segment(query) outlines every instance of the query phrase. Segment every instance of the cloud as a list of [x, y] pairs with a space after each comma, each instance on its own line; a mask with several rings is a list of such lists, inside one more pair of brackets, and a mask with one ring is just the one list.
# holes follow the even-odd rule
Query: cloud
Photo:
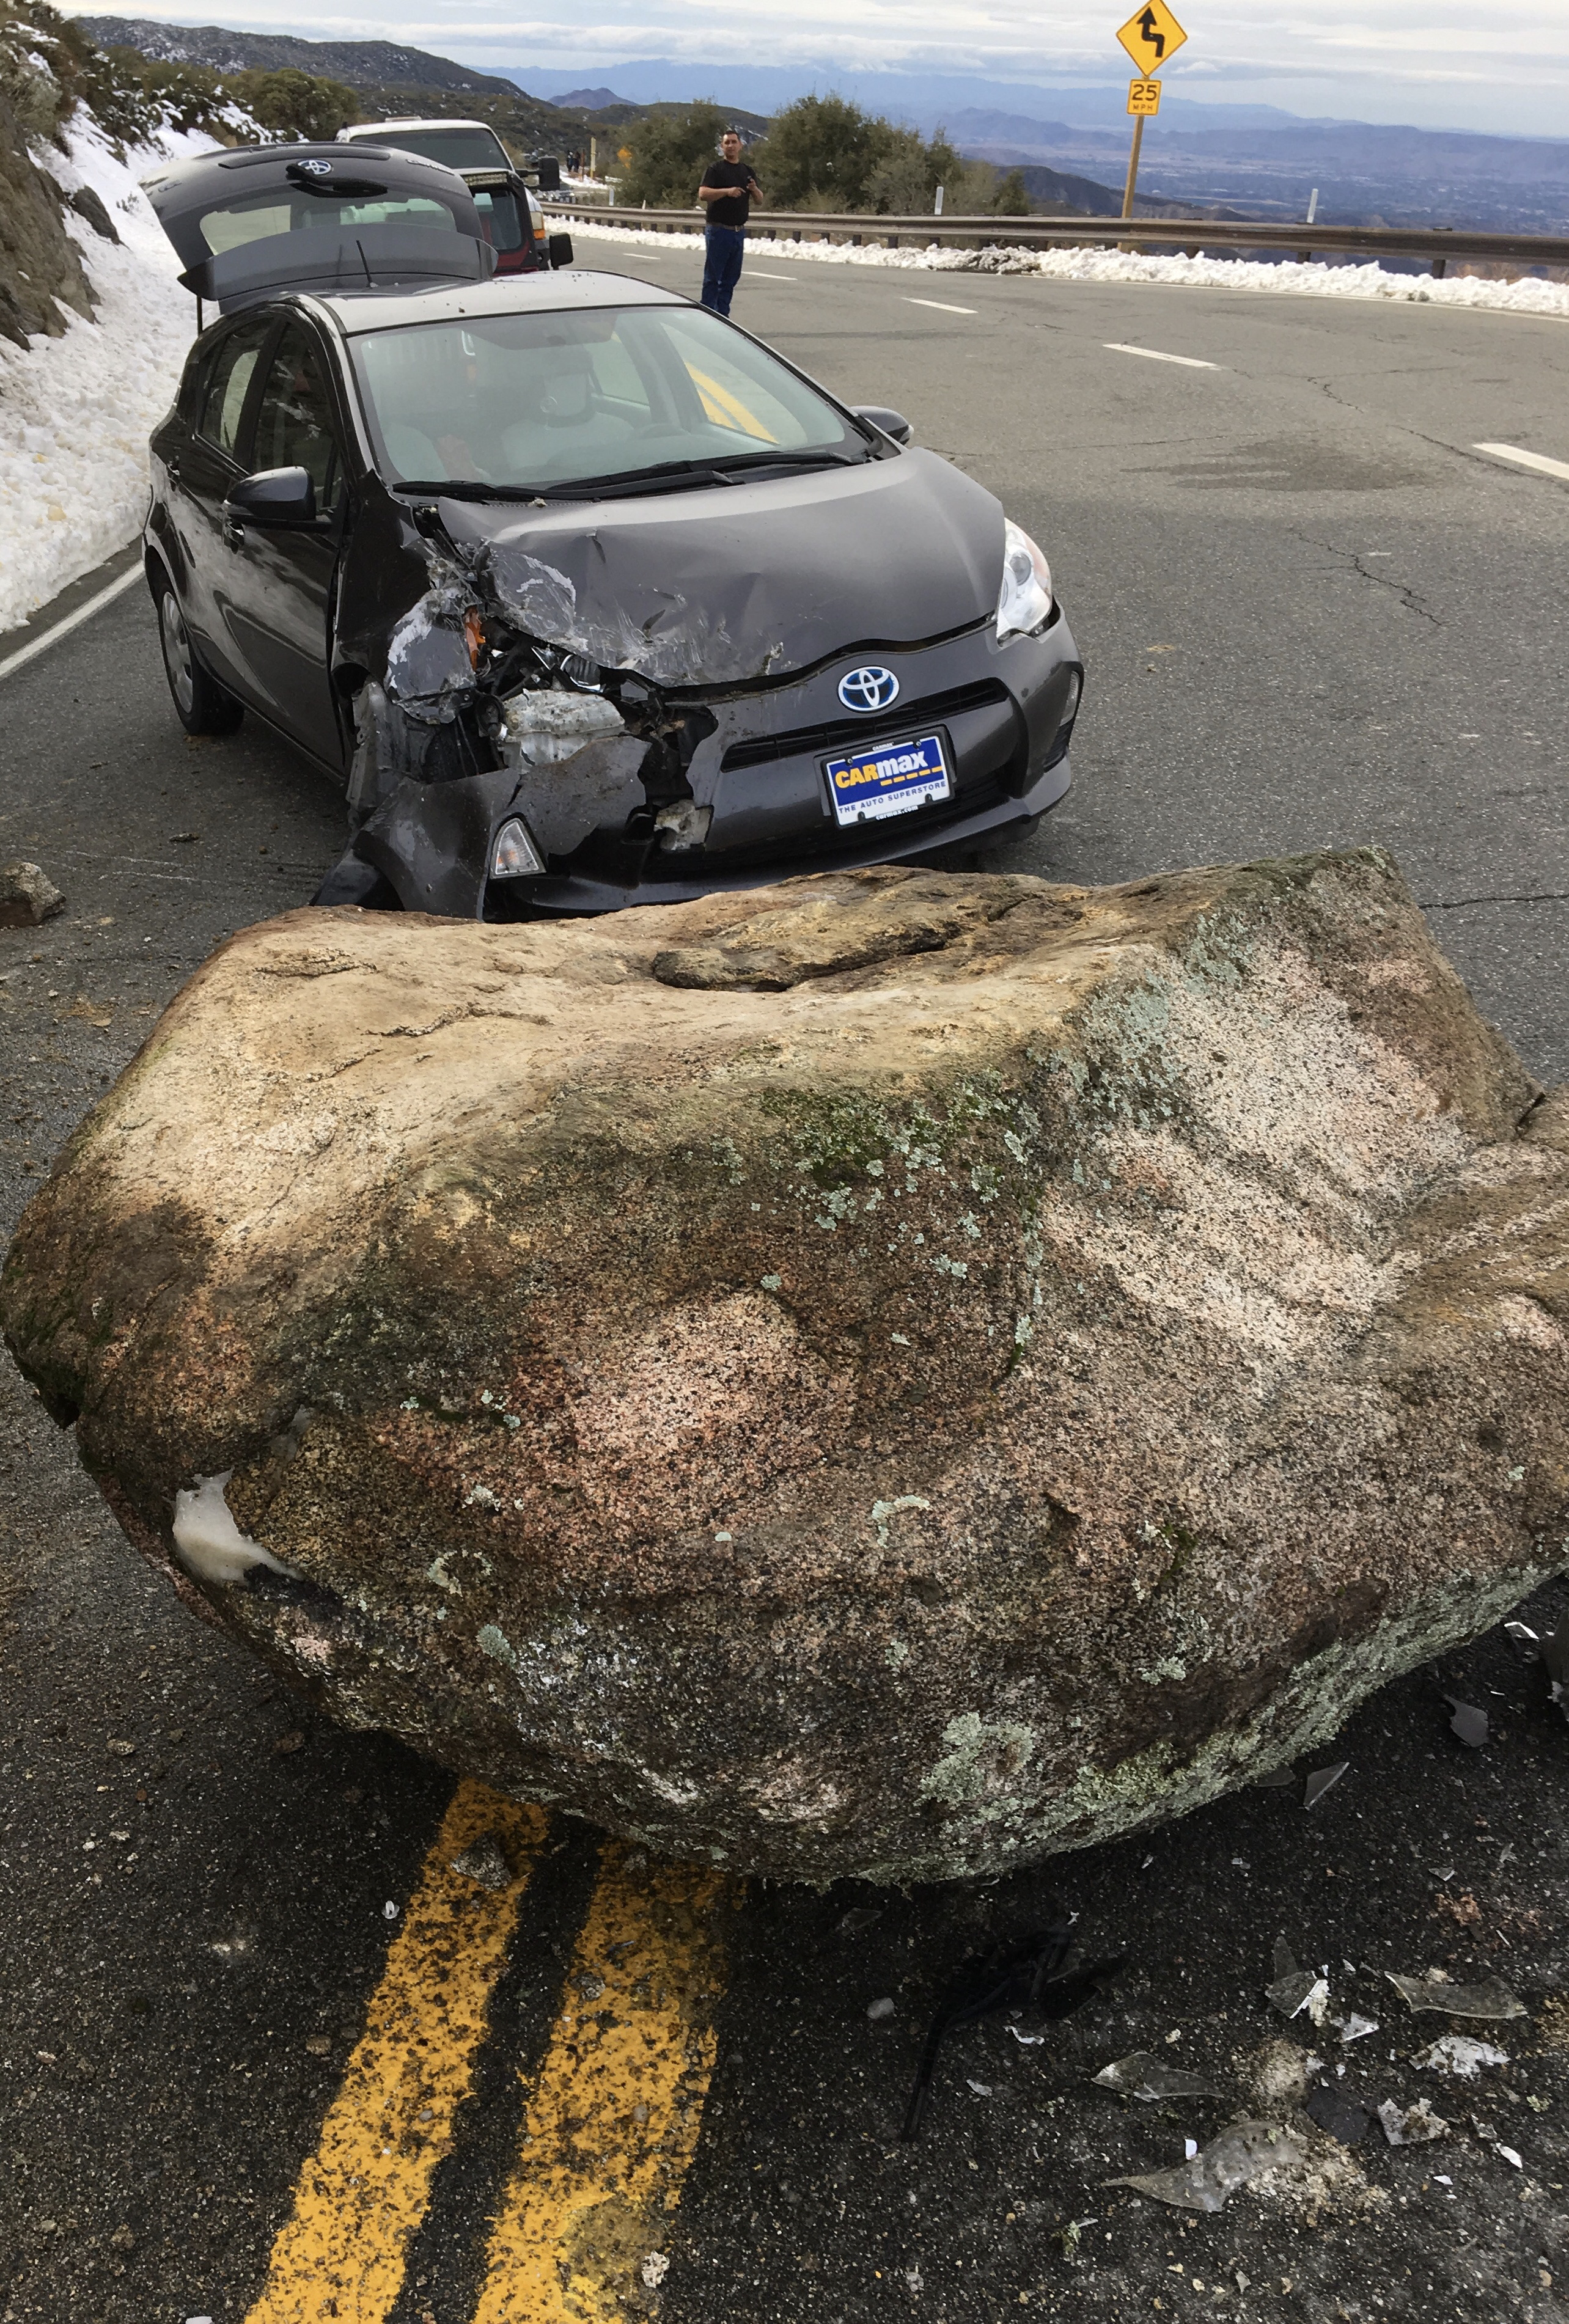
[[[1122, 0], [1072, 0], [1050, 9], [997, 1], [957, 14], [948, 0], [863, 0], [851, 15], [835, 0], [764, 0], [741, 14], [726, 0], [599, 0], [587, 22], [580, 0], [558, 0], [526, 17], [484, 0], [384, 0], [374, 14], [341, 13], [301, 21], [297, 0], [255, 0], [225, 16], [239, 29], [286, 32], [317, 39], [400, 38], [484, 68], [577, 67], [595, 74], [618, 60], [669, 58], [721, 69], [767, 64], [831, 77], [835, 70], [932, 70], [1042, 84], [1115, 81], [1130, 69], [1113, 37]], [[1541, 134], [1555, 134], [1569, 87], [1569, 62], [1560, 63], [1559, 13], [1539, 0], [1485, 10], [1468, 0], [1318, 0], [1294, 21], [1237, 0], [1176, 0], [1189, 40], [1166, 74], [1175, 95], [1260, 97], [1301, 112], [1329, 109], [1362, 117], [1440, 120]], [[180, 10], [154, 7], [168, 22], [193, 21]]]

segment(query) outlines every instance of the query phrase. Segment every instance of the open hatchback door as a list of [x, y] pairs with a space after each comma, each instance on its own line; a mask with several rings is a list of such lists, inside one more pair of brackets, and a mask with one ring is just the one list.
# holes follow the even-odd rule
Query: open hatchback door
[[371, 290], [415, 289], [485, 280], [496, 271], [496, 254], [485, 236], [473, 194], [458, 172], [423, 157], [364, 143], [352, 145], [300, 143], [230, 150], [177, 164], [144, 181], [144, 190], [182, 265], [181, 284], [226, 314], [292, 290], [328, 294]]

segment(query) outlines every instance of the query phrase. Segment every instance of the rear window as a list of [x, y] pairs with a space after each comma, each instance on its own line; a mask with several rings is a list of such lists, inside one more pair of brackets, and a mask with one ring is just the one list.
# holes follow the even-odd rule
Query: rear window
[[392, 223], [448, 232], [460, 231], [454, 212], [436, 196], [354, 198], [337, 194], [281, 193], [274, 188], [248, 196], [240, 195], [203, 214], [199, 226], [209, 253], [216, 254], [257, 240], [297, 231], [342, 233], [358, 226]]
[[358, 375], [380, 441], [382, 471], [394, 483], [494, 483], [511, 488], [613, 479], [619, 475], [722, 457], [727, 462], [800, 450], [863, 456], [864, 441], [827, 401], [762, 348], [704, 310], [676, 306], [504, 316], [418, 325], [358, 336], [351, 342]]
[[456, 170], [512, 168], [511, 159], [497, 134], [485, 127], [426, 128], [408, 131], [377, 125], [374, 142], [394, 150], [411, 152]]

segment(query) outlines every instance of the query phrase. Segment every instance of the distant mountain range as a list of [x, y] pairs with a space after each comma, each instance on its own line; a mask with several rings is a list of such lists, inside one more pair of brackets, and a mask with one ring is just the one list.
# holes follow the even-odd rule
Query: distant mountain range
[[[1140, 189], [1153, 208], [1295, 219], [1303, 217], [1315, 187], [1323, 222], [1417, 224], [1569, 232], [1569, 141], [1307, 119], [1271, 106], [1205, 104], [1172, 91], [1146, 129]], [[560, 139], [580, 124], [600, 133], [647, 108], [712, 95], [754, 134], [769, 115], [811, 86], [811, 76], [773, 66], [706, 71], [678, 60], [629, 60], [612, 68], [615, 85], [586, 86], [559, 69], [521, 66], [512, 74], [485, 73], [419, 48], [385, 41], [321, 41], [110, 16], [78, 19], [100, 43], [130, 45], [152, 57], [226, 70], [299, 67], [380, 95], [383, 110], [395, 109], [404, 88], [440, 112], [460, 110], [462, 97], [530, 141]], [[928, 133], [942, 126], [965, 154], [1026, 170], [1032, 199], [1099, 213], [1125, 171], [1129, 134], [1123, 85], [1045, 87], [966, 77], [854, 70], [819, 77], [823, 86]]]
[[551, 96], [551, 101], [566, 108], [594, 112], [614, 106], [629, 106], [635, 103], [604, 87], [577, 88]]
[[157, 21], [93, 15], [76, 19], [88, 37], [103, 46], [126, 46], [162, 61], [194, 64], [222, 72], [291, 68], [330, 78], [355, 88], [382, 88], [403, 86], [512, 97], [519, 85], [510, 78], [487, 75], [431, 53], [389, 42], [319, 42], [287, 36], [235, 32], [217, 26], [183, 27]]
[[[1206, 103], [1182, 96], [1180, 81], [1166, 93], [1158, 118], [1146, 124], [1140, 189], [1189, 212], [1224, 207], [1263, 217], [1303, 217], [1314, 188], [1319, 188], [1318, 216], [1327, 222], [1449, 225], [1569, 232], [1569, 141], [1307, 118], [1269, 106]], [[762, 66], [708, 72], [682, 60], [630, 60], [607, 69], [615, 94], [632, 105], [706, 96], [770, 114], [815, 85], [929, 133], [941, 125], [964, 152], [996, 162], [1120, 185], [1129, 146], [1125, 84], [1049, 86], [1004, 82], [981, 77], [849, 69], [820, 74]], [[564, 71], [519, 66], [516, 71], [542, 97], [572, 86]], [[602, 94], [577, 87], [572, 93], [579, 104]]]

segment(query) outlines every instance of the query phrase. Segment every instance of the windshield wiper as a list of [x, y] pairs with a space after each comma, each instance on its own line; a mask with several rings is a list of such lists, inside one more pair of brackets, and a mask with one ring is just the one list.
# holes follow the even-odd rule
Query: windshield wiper
[[746, 472], [780, 467], [803, 468], [863, 464], [871, 454], [807, 448], [799, 451], [774, 450], [722, 455], [704, 459], [685, 458], [601, 476], [531, 484], [492, 484], [477, 479], [406, 480], [396, 488], [400, 491], [427, 493], [469, 501], [501, 501], [529, 503], [641, 495], [671, 490], [743, 483]]
[[848, 453], [822, 448], [808, 448], [793, 451], [780, 449], [754, 453], [725, 455], [707, 464], [727, 473], [735, 469], [785, 466], [804, 467], [863, 465], [872, 456], [869, 449]]
[[531, 485], [520, 486], [488, 483], [475, 479], [449, 479], [439, 480], [403, 480], [393, 488], [401, 492], [419, 493], [473, 501], [497, 500], [529, 502], [539, 497], [539, 487]]

